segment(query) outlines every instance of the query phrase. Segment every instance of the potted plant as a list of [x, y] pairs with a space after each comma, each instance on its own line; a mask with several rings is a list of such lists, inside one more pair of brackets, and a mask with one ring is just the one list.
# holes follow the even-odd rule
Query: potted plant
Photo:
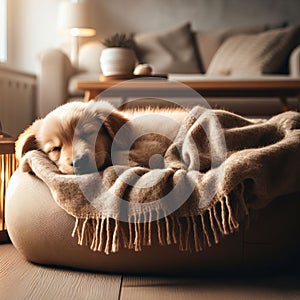
[[133, 42], [131, 38], [123, 34], [116, 33], [112, 36], [102, 41], [103, 44], [106, 48], [102, 50], [100, 58], [100, 63], [102, 71], [104, 76], [132, 76], [133, 72], [136, 62], [136, 58], [135, 53], [133, 49]]

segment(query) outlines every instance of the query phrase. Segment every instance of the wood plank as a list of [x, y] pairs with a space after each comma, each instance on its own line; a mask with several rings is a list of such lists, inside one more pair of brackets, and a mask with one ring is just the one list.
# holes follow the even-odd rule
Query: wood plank
[[186, 300], [193, 299], [238, 299], [267, 299], [300, 299], [300, 276], [283, 276], [285, 275], [243, 277], [224, 277], [178, 278], [135, 276], [124, 276], [121, 291], [121, 275], [114, 275], [100, 274], [81, 271], [76, 271], [42, 267], [30, 263], [24, 260], [11, 244], [7, 245], [0, 245], [0, 298], [9, 300], [36, 299], [109, 299], [131, 300], [170, 299], [182, 299]]
[[203, 299], [207, 300], [224, 299], [238, 300], [243, 299], [255, 300], [262, 299], [266, 300], [293, 299], [300, 299], [300, 279], [296, 277], [285, 277], [281, 276], [267, 277], [260, 276], [246, 277], [212, 277], [190, 278], [182, 278], [138, 277], [124, 276], [123, 281], [120, 300], [137, 300], [168, 299], [173, 300], [181, 299], [186, 300]]
[[256, 89], [265, 90], [293, 90], [300, 91], [300, 80], [288, 78], [287, 79], [275, 80], [245, 80], [247, 79], [236, 80], [232, 79], [228, 80], [213, 80], [185, 81], [175, 82], [177, 81], [159, 80], [158, 79], [152, 80], [139, 80], [129, 81], [113, 80], [101, 82], [102, 81], [77, 81], [77, 89], [88, 90], [97, 90], [102, 91], [111, 87], [118, 88], [123, 90], [130, 89], [138, 90], [151, 89], [157, 89], [166, 90], [173, 89], [178, 90], [184, 88], [183, 84], [188, 86], [193, 89], [198, 90], [204, 89], [217, 90], [237, 89], [244, 90], [258, 90]]
[[121, 283], [121, 276], [86, 272], [43, 267], [32, 264], [26, 261], [11, 244], [7, 245], [0, 245], [0, 298], [12, 300], [16, 299], [20, 300], [25, 299], [54, 299], [58, 300], [63, 299], [102, 299], [115, 300], [119, 298]]
[[[127, 99], [131, 97], [170, 98], [182, 97], [187, 99], [191, 97], [219, 97], [275, 97], [281, 99], [282, 107], [282, 111], [288, 110], [288, 107], [284, 100], [288, 97], [295, 97], [300, 99], [300, 80], [287, 77], [285, 78], [279, 77], [275, 77], [263, 79], [248, 79], [244, 78], [236, 79], [229, 78], [225, 79], [210, 79], [209, 77], [202, 80], [183, 80], [179, 82], [159, 79], [148, 80], [144, 79], [124, 81], [120, 80], [94, 81], [77, 81], [77, 88], [85, 91], [85, 102], [93, 99], [101, 93], [101, 97], [107, 98], [110, 97], [119, 97]], [[197, 92], [199, 93], [189, 91], [188, 87]]]

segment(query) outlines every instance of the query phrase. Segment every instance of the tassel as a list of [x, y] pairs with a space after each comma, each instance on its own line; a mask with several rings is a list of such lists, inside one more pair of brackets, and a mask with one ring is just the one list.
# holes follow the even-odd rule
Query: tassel
[[229, 234], [226, 221], [225, 212], [225, 207], [224, 200], [222, 199], [220, 200], [221, 206], [221, 210], [222, 220], [223, 230], [225, 235], [228, 235]]
[[150, 246], [151, 246], [152, 242], [152, 213], [151, 211], [149, 212], [150, 216], [149, 214], [148, 229], [148, 238], [147, 245]]
[[207, 244], [210, 248], [212, 246], [211, 243], [210, 238], [205, 225], [204, 214], [204, 213], [200, 215], [201, 219], [203, 234], [204, 232], [204, 237], [206, 238]]
[[109, 217], [106, 217], [106, 239], [105, 254], [107, 254], [107, 256], [110, 252], [110, 244], [111, 238], [110, 234], [111, 236], [110, 225], [110, 221]]
[[196, 222], [194, 215], [192, 215], [191, 218], [192, 218], [193, 232], [195, 248], [195, 251], [198, 252], [203, 250], [200, 242], [198, 234], [198, 230]]
[[89, 246], [93, 238], [93, 219], [89, 219], [86, 227], [85, 242], [85, 246]]
[[147, 244], [147, 219], [145, 213], [143, 216], [143, 246], [146, 246]]
[[141, 234], [140, 221], [140, 217], [138, 216], [134, 216], [134, 222], [135, 232], [134, 249], [136, 252], [140, 252], [141, 250]]
[[[165, 246], [166, 245], [165, 236], [164, 224], [162, 223], [164, 222], [163, 219], [157, 219], [156, 224], [157, 222], [158, 232], [159, 244], [163, 246]], [[156, 211], [157, 217], [158, 218], [159, 216], [159, 210]]]
[[119, 251], [119, 220], [115, 220], [115, 226], [113, 236], [112, 243], [112, 247], [111, 252], [115, 253]]
[[218, 233], [217, 235], [216, 228], [215, 228], [212, 212], [210, 207], [208, 210], [209, 211], [209, 215], [211, 227], [213, 234], [215, 243], [218, 244], [219, 242]]
[[134, 216], [134, 235], [135, 233], [134, 240], [134, 249], [137, 253], [138, 251], [138, 233], [137, 222], [135, 214]]
[[164, 245], [162, 237], [161, 226], [160, 222], [159, 221], [158, 219], [156, 222], [157, 226], [158, 238], [159, 243], [162, 247]]
[[139, 215], [138, 218], [138, 242], [139, 251], [143, 250], [142, 249], [142, 229], [141, 225], [142, 227], [141, 220], [141, 215]]
[[92, 249], [91, 247], [92, 243], [96, 243], [94, 242], [95, 238], [96, 226], [96, 221], [94, 218], [90, 220], [89, 231], [89, 244], [91, 251]]
[[180, 219], [179, 221], [177, 217], [176, 220], [176, 221], [179, 227], [179, 249], [180, 251], [184, 251], [183, 244], [182, 228], [182, 226], [180, 222]]
[[167, 241], [167, 245], [171, 245], [172, 244], [171, 239], [170, 230], [170, 226], [168, 218], [168, 216], [165, 216], [166, 229]]
[[230, 226], [231, 233], [238, 229], [239, 225], [239, 224], [234, 218], [230, 203], [229, 202], [229, 197], [227, 196], [225, 196], [226, 204], [228, 211], [228, 222]]
[[222, 235], [224, 235], [224, 231], [219, 218], [216, 206], [218, 202], [213, 206], [213, 212], [215, 220]]
[[100, 221], [98, 217], [96, 220], [96, 225], [94, 233], [94, 238], [92, 246], [91, 244], [91, 249], [94, 251], [96, 251], [98, 246], [99, 240], [99, 225]]
[[77, 239], [79, 245], [80, 239], [80, 228], [78, 225], [77, 230]]
[[172, 227], [172, 235], [173, 243], [176, 244], [177, 244], [177, 242], [175, 230], [175, 222], [174, 217], [175, 216], [171, 215]]
[[79, 218], [76, 218], [76, 219], [73, 231], [72, 230], [72, 235], [70, 236], [74, 237], [78, 227], [79, 223]]
[[129, 249], [133, 249], [133, 236], [132, 227], [131, 218], [130, 218], [128, 223], [129, 231], [129, 242], [128, 247]]
[[101, 219], [100, 230], [99, 237], [100, 243], [99, 243], [97, 251], [101, 252], [103, 251], [104, 237], [103, 235], [105, 218], [103, 216]]
[[190, 247], [190, 241], [189, 239], [191, 226], [190, 219], [191, 218], [187, 217], [186, 216], [187, 228], [185, 236], [185, 251], [191, 250]]
[[96, 232], [95, 219], [92, 219], [92, 225], [93, 229], [92, 227], [93, 232], [92, 237], [92, 242], [90, 246], [90, 249], [93, 250], [96, 240], [96, 234], [97, 236]]
[[80, 238], [79, 243], [79, 245], [83, 245], [83, 241], [85, 232], [86, 225], [88, 220], [88, 217], [86, 217], [84, 221], [82, 226]]

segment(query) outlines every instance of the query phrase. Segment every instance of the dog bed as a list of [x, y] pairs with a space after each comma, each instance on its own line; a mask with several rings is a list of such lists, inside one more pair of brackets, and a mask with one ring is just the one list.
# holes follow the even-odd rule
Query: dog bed
[[[296, 271], [299, 266], [300, 241], [299, 243], [300, 230], [298, 213], [300, 209], [300, 194], [291, 195], [273, 200], [266, 208], [258, 211], [250, 223], [249, 228], [241, 227], [237, 232], [222, 239], [219, 244], [213, 246], [201, 252], [179, 251], [178, 245], [160, 246], [155, 239], [151, 247], [144, 247], [141, 252], [135, 252], [131, 250], [122, 248], [116, 253], [107, 254], [91, 251], [87, 246], [79, 246], [76, 240], [70, 236], [74, 226], [74, 218], [63, 210], [55, 201], [47, 185], [35, 176], [25, 173], [18, 169], [13, 176], [9, 188], [6, 206], [6, 218], [9, 234], [13, 244], [17, 249], [27, 260], [38, 264], [63, 267], [69, 267], [84, 270], [115, 273], [136, 273], [173, 275], [218, 274], [242, 272], [249, 272], [282, 270], [288, 268]], [[154, 228], [153, 235], [158, 234]]]
[[[230, 113], [219, 111], [214, 113], [216, 118], [197, 106], [185, 121], [176, 138], [164, 155], [164, 169], [148, 169], [144, 167], [110, 166], [99, 174], [73, 175], [62, 175], [43, 153], [36, 151], [28, 152], [21, 162], [21, 167], [12, 178], [8, 189], [6, 217], [10, 235], [14, 244], [29, 260], [39, 263], [60, 265], [104, 271], [133, 272], [167, 272], [177, 270], [234, 269], [240, 267], [245, 256], [245, 242], [241, 222], [248, 214], [249, 210], [262, 208], [273, 202], [276, 197], [298, 192], [300, 140], [300, 118], [298, 113], [288, 112], [272, 118], [268, 121], [255, 123]], [[226, 154], [222, 151], [226, 140]], [[36, 176], [23, 171], [32, 171]], [[268, 244], [268, 237], [262, 242]]]

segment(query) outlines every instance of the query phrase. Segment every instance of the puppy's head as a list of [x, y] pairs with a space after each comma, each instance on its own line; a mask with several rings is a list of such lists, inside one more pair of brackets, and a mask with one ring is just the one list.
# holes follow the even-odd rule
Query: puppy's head
[[[92, 101], [88, 103], [76, 102], [69, 103], [59, 107], [47, 115], [46, 117], [35, 122], [19, 136], [16, 146], [16, 153], [18, 160], [27, 152], [34, 149], [39, 149], [46, 153], [49, 157], [58, 167], [61, 172], [65, 174], [79, 173], [80, 174], [92, 172], [96, 169], [101, 169], [111, 164], [111, 160], [110, 155], [112, 142], [120, 128], [125, 125], [128, 120], [110, 104], [104, 101], [98, 102]], [[122, 147], [126, 142], [126, 136], [128, 132], [128, 127], [124, 126], [124, 134], [118, 136], [114, 143]]]

